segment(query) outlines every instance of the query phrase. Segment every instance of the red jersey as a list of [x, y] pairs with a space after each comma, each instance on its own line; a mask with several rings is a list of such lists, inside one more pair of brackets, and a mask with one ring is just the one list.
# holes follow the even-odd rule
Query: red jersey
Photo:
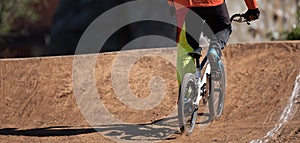
[[[170, 2], [174, 2], [178, 4], [182, 5], [186, 7], [207, 7], [216, 6], [220, 5], [224, 3], [224, 0], [167, 0]], [[255, 0], [244, 0], [246, 4], [249, 9], [253, 9], [258, 8], [257, 1]]]

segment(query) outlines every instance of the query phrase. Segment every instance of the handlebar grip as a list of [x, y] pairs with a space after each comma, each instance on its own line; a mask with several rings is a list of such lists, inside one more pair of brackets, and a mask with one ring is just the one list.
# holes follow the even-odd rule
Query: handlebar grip
[[231, 22], [235, 19], [234, 18], [238, 17], [242, 17], [244, 15], [242, 14], [233, 14], [235, 15], [231, 16], [230, 20]]
[[[232, 22], [233, 21], [241, 23], [246, 22], [249, 26], [251, 24], [249, 20], [246, 19], [244, 14], [240, 13], [241, 14], [233, 14], [235, 15], [231, 16], [230, 21]], [[240, 19], [235, 19], [237, 17]]]

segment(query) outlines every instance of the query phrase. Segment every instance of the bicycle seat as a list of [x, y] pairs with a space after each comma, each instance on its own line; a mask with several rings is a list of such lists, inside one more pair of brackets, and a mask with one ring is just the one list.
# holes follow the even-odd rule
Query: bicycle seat
[[203, 55], [201, 55], [202, 48], [200, 47], [198, 48], [192, 52], [188, 53], [190, 56], [196, 59], [201, 59], [199, 58]]

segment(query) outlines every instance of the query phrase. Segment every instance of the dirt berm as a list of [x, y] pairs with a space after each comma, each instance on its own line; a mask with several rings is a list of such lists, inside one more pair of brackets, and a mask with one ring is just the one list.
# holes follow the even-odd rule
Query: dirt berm
[[[200, 119], [194, 132], [191, 136], [180, 135], [175, 133], [176, 127], [176, 115], [171, 114], [176, 112], [178, 87], [176, 79], [176, 48], [142, 50], [113, 53], [106, 53], [98, 55], [71, 56], [40, 58], [16, 59], [0, 59], [0, 84], [1, 90], [0, 99], [0, 142], [85, 142], [157, 142], [211, 142], [249, 142], [257, 140], [268, 140], [272, 142], [300, 142], [300, 107], [299, 90], [295, 86], [296, 79], [300, 71], [300, 42], [273, 42], [271, 43], [243, 44], [231, 44], [223, 51], [227, 77], [227, 92], [225, 102], [225, 108], [221, 118], [205, 127], [200, 128], [204, 123]], [[135, 94], [136, 99], [148, 99], [149, 96], [162, 95], [162, 99], [157, 100], [157, 105], [152, 108], [139, 110], [124, 103], [116, 94], [123, 94], [119, 87], [118, 83], [128, 82], [124, 86], [124, 91]], [[85, 59], [89, 57], [96, 57], [95, 71], [93, 75], [78, 71], [85, 71], [86, 65], [76, 63], [74, 59]], [[128, 69], [127, 78], [118, 75]], [[87, 101], [95, 101], [99, 99], [104, 106]], [[96, 90], [97, 96], [91, 100], [91, 94]], [[91, 77], [96, 77], [92, 80], [94, 85], [88, 84]], [[97, 105], [105, 108], [95, 111]], [[105, 113], [110, 113], [111, 120]], [[168, 124], [168, 120], [173, 120], [173, 123]], [[166, 60], [168, 54], [171, 60]], [[90, 113], [96, 115], [91, 118]], [[123, 123], [116, 124], [117, 120]], [[82, 94], [86, 97], [81, 99]], [[90, 99], [83, 102], [85, 98]], [[199, 114], [200, 117], [206, 114]], [[102, 120], [106, 124], [101, 124]]]

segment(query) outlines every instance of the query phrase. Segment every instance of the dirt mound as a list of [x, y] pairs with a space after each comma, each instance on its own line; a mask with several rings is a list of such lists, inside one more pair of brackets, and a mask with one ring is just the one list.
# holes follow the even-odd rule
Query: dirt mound
[[[175, 133], [176, 129], [176, 115], [172, 115], [176, 108], [178, 88], [176, 78], [176, 70], [175, 66], [176, 48], [133, 51], [95, 55], [79, 56], [75, 58], [70, 56], [62, 57], [24, 59], [8, 59], [0, 60], [1, 71], [0, 76], [1, 81], [0, 120], [0, 142], [111, 142], [116, 141], [141, 142], [137, 136], [142, 137], [143, 141], [182, 142], [249, 142], [264, 139], [268, 139], [273, 142], [300, 142], [300, 126], [299, 98], [292, 99], [293, 107], [290, 116], [283, 115], [291, 100], [292, 93], [295, 89], [295, 81], [300, 69], [300, 42], [278, 42], [276, 43], [244, 44], [229, 45], [224, 51], [224, 59], [227, 75], [227, 93], [225, 101], [225, 109], [222, 118], [205, 128], [196, 128], [195, 132], [190, 136], [181, 136]], [[137, 109], [128, 105], [116, 94], [134, 94], [135, 98], [131, 102], [142, 100], [147, 101], [148, 97], [164, 97], [157, 99], [158, 105], [150, 109]], [[96, 63], [75, 63], [76, 59], [84, 60], [91, 57], [95, 59]], [[100, 99], [104, 109], [96, 110], [101, 105], [90, 102], [81, 102], [83, 98], [92, 102]], [[116, 119], [121, 120], [123, 124], [118, 124], [105, 114], [110, 113]], [[89, 74], [84, 72], [90, 66], [95, 68], [95, 73]], [[105, 123], [110, 122], [115, 124], [104, 124], [92, 121], [104, 120]], [[92, 94], [93, 90], [97, 91], [97, 97], [87, 96]], [[281, 120], [281, 116], [290, 117], [285, 121]], [[90, 83], [94, 83], [97, 90], [92, 89]], [[140, 108], [146, 106], [141, 102]], [[199, 121], [198, 127], [203, 123]], [[91, 114], [96, 116], [90, 118]], [[268, 135], [274, 133], [273, 137]], [[95, 76], [95, 80], [90, 78]], [[129, 84], [119, 84], [125, 82]]]

